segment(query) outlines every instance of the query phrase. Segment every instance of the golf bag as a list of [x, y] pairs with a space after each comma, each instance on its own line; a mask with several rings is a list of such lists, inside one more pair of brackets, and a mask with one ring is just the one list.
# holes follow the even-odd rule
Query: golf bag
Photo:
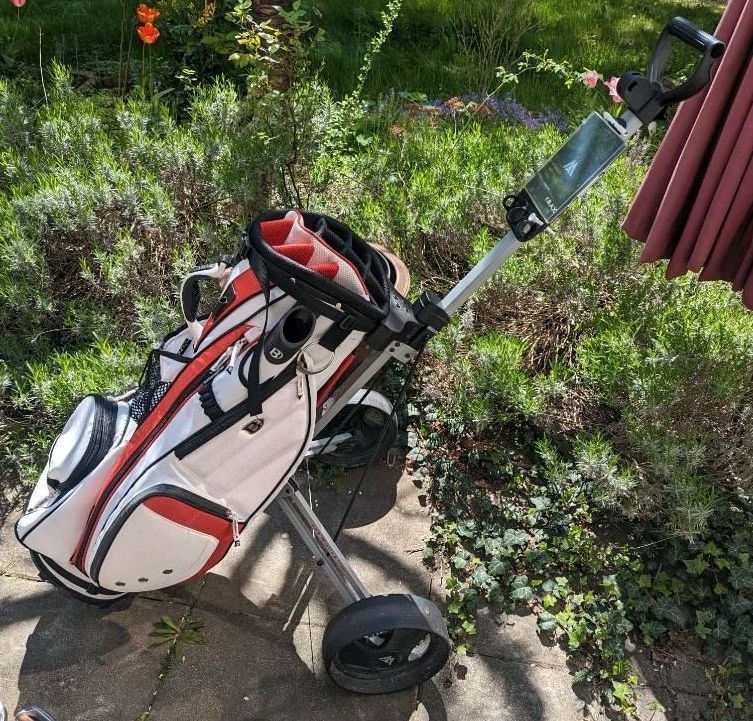
[[[388, 314], [390, 289], [389, 270], [384, 258], [342, 224], [319, 214], [281, 211], [261, 215], [248, 228], [237, 257], [194, 269], [182, 285], [181, 298], [186, 324], [171, 334], [150, 355], [137, 390], [125, 401], [94, 395], [83, 398], [56, 440], [16, 532], [45, 576], [85, 599], [107, 601], [124, 594], [171, 586], [204, 574], [224, 557], [248, 522], [271, 502], [300, 464], [312, 439], [318, 407], [352, 362], [352, 353], [366, 332], [372, 331]], [[222, 292], [213, 311], [201, 320], [199, 282], [206, 277], [224, 281]]]

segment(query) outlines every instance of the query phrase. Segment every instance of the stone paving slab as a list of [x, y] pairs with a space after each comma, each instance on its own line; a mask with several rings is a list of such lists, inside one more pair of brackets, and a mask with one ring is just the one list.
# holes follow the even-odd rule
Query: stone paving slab
[[[369, 721], [582, 721], [585, 705], [573, 690], [564, 652], [539, 640], [533, 615], [510, 615], [499, 625], [487, 610], [480, 613], [474, 656], [453, 660], [441, 674], [421, 688], [385, 697], [363, 697], [344, 692], [329, 681], [322, 665], [320, 645], [326, 622], [343, 606], [339, 597], [279, 508], [274, 504], [243, 533], [241, 549], [236, 549], [202, 581], [135, 598], [129, 605], [104, 611], [79, 603], [46, 584], [33, 580], [37, 571], [15, 539], [9, 519], [0, 529], [0, 697], [13, 706], [20, 702], [45, 704], [64, 721], [135, 721], [150, 703], [166, 648], [151, 648], [149, 636], [153, 623], [166, 613], [178, 618], [194, 602], [194, 615], [205, 621], [205, 644], [186, 646], [161, 687], [154, 706], [152, 721], [200, 718], [332, 721], [359, 719]], [[423, 565], [421, 552], [429, 526], [428, 513], [419, 501], [420, 492], [408, 474], [380, 467], [357, 496], [339, 543], [371, 593], [412, 592], [443, 603], [442, 573], [430, 574]], [[654, 673], [648, 663], [640, 708], [643, 721], [695, 721], [703, 697], [666, 692], [666, 685], [674, 680], [679, 688], [700, 688], [698, 677], [689, 680], [680, 666]], [[313, 506], [330, 532], [336, 528], [349, 503], [358, 478], [356, 471], [343, 482], [340, 493], [322, 489], [312, 494]], [[656, 697], [667, 707], [667, 714], [654, 714], [647, 705]]]
[[484, 608], [479, 611], [477, 619], [477, 635], [472, 641], [473, 648], [479, 655], [492, 657], [505, 661], [522, 661], [546, 667], [566, 668], [567, 655], [560, 645], [538, 636], [536, 616], [530, 611], [522, 611], [517, 614], [508, 614], [501, 618], [498, 624], [489, 608]]
[[566, 668], [556, 668], [477, 655], [462, 658], [459, 667], [451, 668], [440, 674], [431, 690], [422, 694], [421, 701], [427, 721], [463, 721], [467, 720], [502, 721], [582, 721], [584, 704], [573, 691], [571, 677]]
[[136, 598], [125, 608], [105, 612], [72, 599], [45, 583], [4, 576], [0, 580], [0, 696], [10, 708], [32, 703], [45, 706], [63, 721], [132, 721], [146, 708], [156, 681], [164, 651], [150, 646], [149, 633], [154, 622], [167, 612], [179, 618], [185, 606]]
[[185, 661], [168, 676], [154, 706], [154, 719], [167, 720], [196, 718], [271, 721], [302, 719], [309, 721], [332, 721], [343, 719], [365, 721], [409, 721], [416, 705], [414, 689], [384, 697], [365, 697], [345, 692], [330, 682], [323, 673], [319, 652], [323, 628], [302, 623], [282, 634], [276, 621], [204, 606], [199, 613], [207, 623], [205, 643], [184, 648]]

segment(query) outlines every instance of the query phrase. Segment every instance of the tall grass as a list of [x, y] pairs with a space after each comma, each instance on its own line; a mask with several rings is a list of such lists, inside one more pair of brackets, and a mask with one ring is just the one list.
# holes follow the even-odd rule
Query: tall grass
[[23, 8], [17, 9], [4, 1], [0, 6], [0, 70], [4, 68], [12, 71], [18, 61], [34, 67], [39, 63], [40, 45], [43, 65], [55, 58], [75, 69], [92, 69], [103, 63], [118, 63], [120, 32], [123, 0], [31, 0]]
[[[576, 69], [593, 68], [607, 76], [645, 67], [648, 54], [664, 24], [675, 15], [682, 15], [709, 31], [714, 29], [725, 4], [716, 0], [629, 0], [596, 0], [586, 3], [564, 2], [560, 0], [535, 0], [532, 4], [534, 25], [523, 37], [522, 48], [541, 54], [548, 51], [551, 57], [570, 61]], [[374, 65], [365, 93], [373, 98], [387, 91], [420, 91], [434, 97], [449, 97], [478, 89], [479, 59], [466, 51], [458, 41], [457, 24], [465, 4], [448, 0], [406, 0], [391, 37]], [[311, 0], [311, 6], [326, 33], [326, 41], [320, 46], [324, 77], [336, 93], [345, 93], [352, 87], [364, 48], [378, 26], [383, 0], [356, 0], [349, 4], [337, 0]], [[515, 90], [520, 100], [531, 107], [560, 106], [569, 99], [560, 80], [543, 76], [527, 76]]]

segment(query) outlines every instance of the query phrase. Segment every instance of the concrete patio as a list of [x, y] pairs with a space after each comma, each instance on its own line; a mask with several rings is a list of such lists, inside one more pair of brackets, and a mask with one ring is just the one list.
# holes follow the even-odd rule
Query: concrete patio
[[[336, 721], [343, 718], [364, 721], [575, 721], [602, 716], [598, 706], [590, 705], [576, 695], [564, 652], [539, 640], [533, 615], [512, 616], [500, 626], [485, 611], [481, 614], [475, 655], [452, 660], [439, 675], [419, 688], [388, 696], [366, 697], [343, 692], [330, 681], [322, 665], [320, 643], [327, 620], [342, 606], [337, 595], [275, 505], [243, 534], [243, 542], [203, 582], [136, 597], [129, 603], [104, 611], [81, 604], [38, 579], [36, 569], [14, 539], [11, 516], [0, 531], [0, 696], [11, 709], [30, 704], [44, 705], [62, 721], [135, 721], [150, 709], [152, 720], [213, 719]], [[374, 471], [350, 513], [340, 545], [372, 593], [410, 592], [442, 601], [442, 578], [424, 568], [421, 554], [429, 525], [428, 511], [419, 502], [420, 492], [409, 475], [382, 467]], [[683, 670], [677, 695], [666, 690], [665, 677], [637, 658], [647, 684], [639, 712], [645, 721], [691, 721], [702, 706], [704, 689]], [[166, 614], [178, 620], [187, 611], [205, 622], [205, 643], [186, 645], [168, 673], [160, 678], [166, 646], [152, 647], [149, 635], [154, 623]], [[336, 527], [348, 502], [355, 476], [340, 493], [325, 489], [312, 494], [314, 507], [329, 528]], [[667, 709], [667, 715], [648, 709], [653, 696], [649, 683]]]

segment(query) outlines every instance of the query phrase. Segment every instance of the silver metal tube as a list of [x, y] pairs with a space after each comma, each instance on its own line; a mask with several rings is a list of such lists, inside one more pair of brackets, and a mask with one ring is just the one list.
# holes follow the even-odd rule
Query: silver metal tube
[[301, 538], [312, 553], [318, 565], [321, 565], [347, 605], [370, 596], [369, 592], [354, 571], [303, 496], [291, 483], [287, 483], [277, 500]]
[[338, 412], [344, 408], [355, 393], [367, 386], [373, 378], [396, 354], [386, 351], [372, 351], [357, 367], [346, 379], [343, 383], [324, 403], [322, 416], [318, 420], [315, 427], [315, 435], [319, 434], [330, 422]]
[[449, 316], [454, 315], [488, 280], [492, 278], [499, 269], [522, 245], [510, 230], [494, 247], [445, 297], [441, 302], [441, 306]]

